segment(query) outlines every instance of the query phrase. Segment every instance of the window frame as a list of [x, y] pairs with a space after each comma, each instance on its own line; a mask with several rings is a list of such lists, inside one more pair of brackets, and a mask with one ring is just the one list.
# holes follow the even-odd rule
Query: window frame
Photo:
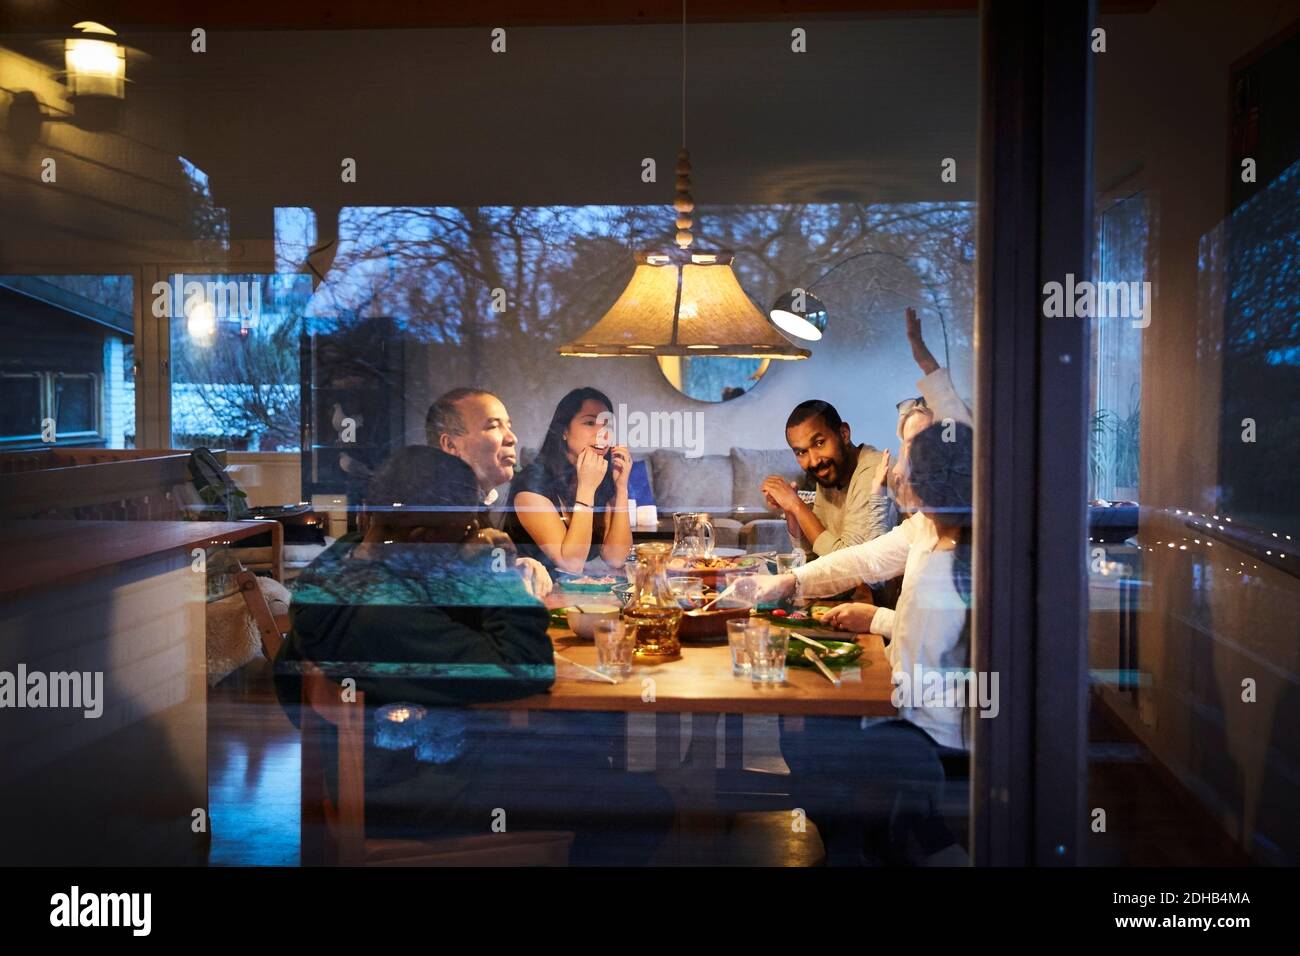
[[58, 418], [56, 412], [57, 400], [57, 384], [59, 379], [89, 379], [92, 385], [91, 392], [92, 409], [91, 414], [93, 429], [73, 432], [56, 431], [57, 436], [72, 439], [104, 440], [104, 431], [102, 383], [103, 375], [93, 372], [56, 372], [40, 372], [45, 378], [45, 393], [43, 397], [48, 404], [44, 405], [47, 413], [41, 417], [54, 417], [58, 429]]
[[[44, 376], [49, 373], [29, 371], [18, 372], [0, 371], [0, 379], [35, 379], [38, 391], [38, 423], [46, 417], [46, 389]], [[0, 434], [0, 447], [21, 446], [41, 441], [41, 432], [39, 428], [35, 433], [26, 435], [14, 435]]]

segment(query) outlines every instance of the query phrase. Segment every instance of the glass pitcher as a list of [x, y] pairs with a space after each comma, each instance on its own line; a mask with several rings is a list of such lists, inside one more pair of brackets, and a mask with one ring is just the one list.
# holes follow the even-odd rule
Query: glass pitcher
[[634, 655], [639, 662], [656, 663], [679, 659], [681, 655], [678, 631], [682, 610], [670, 587], [667, 571], [667, 563], [673, 551], [666, 542], [647, 542], [635, 546], [635, 574], [631, 596], [623, 612], [624, 626], [632, 631], [634, 639]]
[[710, 557], [713, 553], [714, 541], [714, 529], [708, 513], [682, 513], [674, 513], [674, 539], [671, 556], [690, 559]]

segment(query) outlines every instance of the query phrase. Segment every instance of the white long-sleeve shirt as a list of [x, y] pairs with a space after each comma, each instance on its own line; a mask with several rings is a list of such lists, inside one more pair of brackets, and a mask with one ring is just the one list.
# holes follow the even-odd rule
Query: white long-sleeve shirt
[[944, 419], [950, 418], [957, 422], [972, 426], [972, 417], [969, 409], [958, 395], [952, 382], [948, 369], [942, 367], [926, 375], [918, 381], [917, 386], [932, 412], [936, 423], [942, 423]]
[[[963, 640], [969, 610], [952, 582], [952, 550], [935, 551], [938, 540], [932, 523], [923, 514], [914, 514], [889, 533], [870, 541], [834, 552], [794, 571], [805, 596], [833, 596], [864, 582], [875, 583], [904, 575], [896, 609], [880, 608], [873, 617], [871, 631], [890, 639], [885, 652], [895, 681], [914, 681], [917, 673], [969, 668], [969, 649]], [[943, 746], [965, 749], [963, 708], [926, 706], [900, 708], [900, 715], [925, 730]], [[947, 369], [941, 368], [923, 377], [917, 384], [938, 425], [948, 419], [968, 425], [972, 423], [970, 411], [957, 394]], [[920, 701], [920, 687], [912, 697]]]
[[[942, 424], [947, 418], [972, 427], [972, 417], [969, 409], [957, 394], [948, 370], [942, 367], [922, 377], [918, 382], [917, 386], [932, 412], [935, 422]], [[895, 609], [879, 608], [871, 625], [872, 632], [887, 637], [892, 637]], [[871, 580], [871, 584], [879, 583]]]
[[[885, 649], [895, 685], [907, 680], [909, 688], [916, 683], [916, 676], [956, 671], [965, 672], [969, 666], [969, 649], [964, 638], [968, 608], [952, 581], [954, 550], [936, 550], [938, 539], [932, 523], [922, 514], [914, 514], [891, 532], [866, 543], [842, 549], [794, 570], [802, 595], [812, 597], [836, 595], [864, 581], [886, 580], [903, 574], [903, 581], [896, 609], [891, 613], [891, 638]], [[963, 708], [943, 706], [944, 700], [920, 706], [922, 687], [914, 687], [910, 706], [899, 707], [899, 716], [919, 726], [945, 747], [966, 749]]]

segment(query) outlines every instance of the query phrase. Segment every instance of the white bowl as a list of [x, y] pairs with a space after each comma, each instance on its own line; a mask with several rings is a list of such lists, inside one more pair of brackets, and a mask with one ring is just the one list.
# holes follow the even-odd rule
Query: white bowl
[[594, 638], [594, 630], [597, 622], [603, 620], [618, 620], [620, 610], [617, 605], [599, 604], [584, 604], [566, 608], [566, 619], [569, 626], [578, 637], [589, 640]]

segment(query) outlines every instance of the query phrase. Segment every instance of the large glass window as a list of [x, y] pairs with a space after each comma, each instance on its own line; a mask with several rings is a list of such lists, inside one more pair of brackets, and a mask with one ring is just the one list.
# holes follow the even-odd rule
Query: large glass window
[[1140, 193], [1105, 202], [1099, 213], [1096, 250], [1096, 281], [1108, 308], [1094, 319], [1093, 411], [1089, 469], [1092, 499], [1135, 500], [1139, 473], [1142, 346], [1141, 329], [1146, 326], [1150, 301], [1147, 262], [1149, 223], [1146, 199]]
[[[969, 864], [972, 725], [999, 712], [997, 675], [973, 673], [971, 658], [979, 24], [970, 7], [943, 15], [694, 21], [549, 12], [499, 39], [473, 28], [247, 29], [218, 11], [205, 37], [120, 27], [128, 80], [116, 127], [89, 130], [90, 103], [60, 97], [63, 81], [31, 57], [10, 59], [37, 81], [36, 140], [57, 149], [58, 179], [24, 194], [18, 223], [40, 225], [30, 257], [133, 264], [135, 284], [78, 276], [0, 287], [32, 312], [25, 345], [0, 353], [3, 442], [25, 448], [12, 465], [32, 470], [47, 418], [63, 441], [138, 447], [138, 455], [88, 453], [57, 464], [85, 468], [46, 503], [30, 475], [31, 516], [94, 520], [94, 554], [140, 553], [102, 572], [113, 587], [64, 593], [24, 619], [87, 638], [68, 661], [113, 663], [106, 700], [127, 726], [108, 744], [44, 724], [63, 751], [18, 740], [23, 761], [58, 763], [59, 777], [23, 777], [20, 800], [37, 817], [19, 845], [0, 840], [0, 857], [119, 862], [164, 857], [222, 865], [368, 862], [384, 836], [467, 852], [466, 862], [668, 865]], [[1126, 414], [1128, 385], [1107, 386], [1098, 413]], [[1101, 267], [1128, 276], [1141, 251]], [[250, 523], [204, 533], [210, 518]], [[1109, 343], [1119, 366], [1141, 360]]]
[[0, 439], [0, 448], [97, 447], [118, 449], [135, 447], [135, 397], [133, 276], [126, 275], [0, 275], [0, 385], [5, 397]]
[[1300, 149], [1290, 117], [1300, 85], [1300, 36], [1270, 9], [1158, 3], [1140, 14], [1101, 16], [1111, 45], [1095, 62], [1097, 85], [1098, 280], [1149, 284], [1141, 321], [1095, 319], [1093, 503], [1090, 509], [1090, 664], [1093, 675], [1090, 756], [1091, 860], [1102, 864], [1295, 864], [1300, 835], [1292, 808], [1300, 799], [1300, 760], [1294, 708], [1299, 678], [1296, 623], [1300, 618], [1300, 501], [1296, 481], [1300, 269]]
[[171, 318], [171, 427], [173, 444], [179, 447], [203, 446], [241, 451], [296, 452], [300, 446], [299, 352], [302, 314], [311, 292], [310, 278], [302, 275], [214, 274], [175, 273], [155, 289], [152, 309]]

